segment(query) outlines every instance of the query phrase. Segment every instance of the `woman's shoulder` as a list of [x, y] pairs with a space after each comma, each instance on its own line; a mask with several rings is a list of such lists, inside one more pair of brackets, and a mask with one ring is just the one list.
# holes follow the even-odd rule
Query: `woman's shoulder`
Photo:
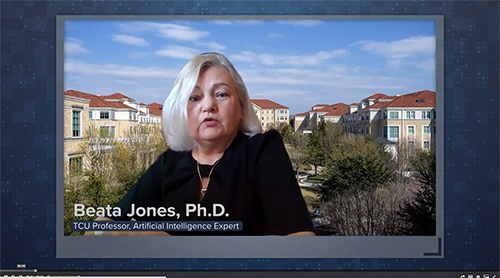
[[283, 140], [281, 134], [276, 130], [272, 129], [265, 132], [266, 133], [261, 133], [251, 136], [248, 141], [250, 146], [250, 147], [257, 148], [261, 148], [266, 146], [270, 144], [275, 144], [277, 143], [282, 144]]
[[157, 160], [158, 163], [165, 166], [169, 166], [178, 164], [181, 160], [186, 160], [190, 154], [190, 152], [184, 151], [175, 151], [169, 148], [169, 149], [165, 150], [162, 154], [160, 154]]
[[281, 135], [278, 131], [274, 130], [269, 130], [264, 133], [258, 134], [251, 137], [248, 140], [247, 150], [249, 155], [249, 159], [251, 160], [252, 164], [258, 163], [258, 161], [267, 160], [285, 150], [283, 140]]

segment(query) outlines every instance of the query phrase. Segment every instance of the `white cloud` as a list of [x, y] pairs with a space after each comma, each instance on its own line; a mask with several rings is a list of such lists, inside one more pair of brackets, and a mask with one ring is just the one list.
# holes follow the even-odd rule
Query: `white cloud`
[[238, 20], [234, 21], [236, 23], [234, 24], [245, 25], [259, 25], [264, 23], [264, 20]]
[[264, 23], [264, 20], [213, 20], [208, 22], [214, 24], [219, 25], [259, 25]]
[[269, 33], [267, 37], [269, 38], [282, 39], [284, 38], [284, 34], [280, 33]]
[[115, 81], [114, 79], [114, 82], [122, 84], [133, 85], [138, 85], [139, 83], [135, 81], [127, 80], [120, 79], [116, 79]]
[[133, 36], [125, 35], [113, 35], [112, 37], [115, 42], [123, 43], [132, 45], [141, 46], [147, 46], [149, 45], [147, 41], [141, 38]]
[[346, 50], [342, 49], [336, 49], [338, 50], [326, 51], [320, 51], [315, 54], [295, 55], [287, 55], [265, 54], [259, 54], [248, 51], [243, 51], [239, 54], [235, 54], [229, 55], [229, 58], [235, 61], [242, 62], [249, 62], [256, 61], [269, 66], [278, 65], [288, 65], [297, 66], [318, 65], [322, 62], [330, 59], [347, 55]]
[[134, 33], [144, 31], [155, 32], [157, 36], [168, 39], [172, 39], [182, 41], [194, 41], [207, 36], [211, 34], [205, 31], [194, 29], [194, 28], [178, 24], [165, 23], [143, 22], [132, 22], [128, 23], [123, 23], [118, 26], [123, 32]]
[[372, 40], [360, 41], [352, 44], [350, 46], [361, 45], [361, 50], [366, 51], [371, 53], [380, 55], [388, 59], [401, 59], [410, 57], [414, 57], [420, 55], [429, 55], [435, 53], [435, 36], [416, 36], [396, 41], [384, 42], [370, 41]]
[[151, 53], [149, 52], [132, 52], [134, 53], [129, 53], [128, 56], [129, 58], [134, 59], [139, 59], [147, 57], [151, 55]]
[[197, 45], [199, 45], [207, 47], [211, 50], [217, 51], [221, 51], [226, 49], [227, 47], [224, 45], [219, 44], [216, 42], [196, 42]]
[[402, 90], [406, 87], [400, 84], [406, 80], [384, 76], [356, 75], [349, 75], [337, 73], [324, 72], [321, 70], [311, 69], [291, 68], [271, 69], [245, 69], [240, 71], [240, 73], [246, 83], [255, 86], [269, 85], [276, 86], [282, 86], [286, 88], [288, 86], [304, 86], [308, 88], [312, 88], [321, 87], [322, 89], [315, 89], [315, 91], [340, 89], [348, 89], [385, 90]]
[[180, 27], [170, 28], [165, 28], [158, 30], [158, 35], [163, 38], [179, 40], [180, 41], [195, 41], [199, 39], [207, 36], [210, 34], [209, 32], [197, 30], [192, 28], [183, 26], [182, 27], [178, 26]]
[[83, 41], [76, 38], [68, 38], [65, 40], [64, 47], [65, 53], [70, 55], [79, 54], [83, 54], [90, 53], [90, 51], [83, 47]]
[[255, 56], [257, 55], [252, 52], [248, 51], [243, 51], [239, 54], [233, 54], [229, 55], [229, 57], [232, 61], [245, 62], [250, 62], [254, 61]]
[[310, 94], [310, 92], [306, 90], [302, 90], [272, 89], [265, 89], [261, 90], [252, 90], [249, 94], [251, 98], [268, 98], [272, 99], [278, 97], [290, 97], [305, 96]]
[[155, 55], [161, 56], [180, 59], [190, 59], [196, 55], [198, 54], [199, 50], [192, 48], [176, 45], [167, 45], [169, 46], [165, 46], [162, 50], [155, 51]]
[[277, 69], [267, 69], [266, 72], [269, 72], [273, 74], [282, 75], [287, 75], [304, 76], [306, 75], [312, 78], [327, 78], [331, 75], [329, 73], [323, 70], [309, 69], [287, 68], [281, 68]]
[[113, 64], [94, 64], [69, 60], [64, 63], [65, 72], [71, 73], [75, 73], [96, 75], [100, 75], [117, 76], [131, 78], [175, 78], [178, 73], [178, 69], [172, 69], [160, 67], [142, 67], [132, 66]]
[[316, 20], [287, 20], [285, 21], [278, 21], [278, 23], [283, 24], [293, 25], [298, 26], [302, 26], [309, 27], [316, 26], [324, 23], [322, 22], [324, 21]]
[[234, 25], [234, 23], [232, 21], [228, 20], [214, 20], [209, 22], [217, 25]]
[[415, 61], [412, 65], [425, 71], [434, 72], [435, 72], [436, 68], [436, 63], [435, 59], [426, 59], [416, 62]]

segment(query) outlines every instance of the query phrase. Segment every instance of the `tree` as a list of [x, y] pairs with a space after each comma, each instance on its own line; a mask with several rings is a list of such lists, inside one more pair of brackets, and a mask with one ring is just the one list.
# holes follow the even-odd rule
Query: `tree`
[[309, 135], [307, 142], [307, 153], [308, 157], [307, 161], [314, 166], [315, 171], [315, 175], [317, 175], [317, 166], [323, 166], [325, 162], [324, 136], [323, 130], [322, 130], [321, 126], [313, 129], [311, 135]]
[[[78, 235], [83, 233], [71, 230], [71, 222], [76, 220], [73, 212], [74, 204], [81, 204], [94, 207], [103, 207], [116, 204], [145, 171], [158, 157], [163, 152], [168, 148], [161, 129], [158, 125], [138, 125], [122, 138], [118, 140], [106, 130], [99, 130], [91, 127], [80, 146], [80, 152], [84, 158], [83, 172], [73, 171], [65, 171], [65, 196], [64, 200], [65, 208], [65, 235]], [[82, 217], [77, 220], [92, 220], [92, 217]]]
[[319, 208], [323, 219], [328, 226], [331, 234], [346, 236], [387, 236], [402, 235], [401, 231], [407, 226], [406, 222], [399, 216], [400, 207], [407, 197], [410, 192], [403, 187], [392, 183], [387, 187], [379, 188], [367, 191], [358, 192], [349, 190], [337, 191], [326, 201], [319, 202]]
[[346, 136], [343, 130], [341, 125], [337, 123], [327, 122], [322, 122], [320, 126], [322, 131], [323, 149], [324, 147], [325, 158], [332, 155], [335, 151], [342, 137]]
[[400, 140], [396, 146], [395, 156], [393, 158], [396, 167], [396, 171], [395, 182], [401, 185], [406, 185], [410, 182], [410, 178], [409, 174], [411, 173], [411, 162], [414, 158], [416, 153], [417, 148], [413, 145], [411, 145], [405, 140]]
[[306, 135], [301, 133], [297, 132], [285, 139], [285, 146], [295, 172], [296, 172], [296, 177], [298, 181], [300, 167], [306, 162], [307, 158], [306, 150], [306, 146], [307, 140]]
[[401, 215], [410, 225], [405, 229], [405, 233], [411, 235], [435, 235], [436, 229], [436, 162], [435, 153], [432, 151], [427, 151], [419, 150], [416, 155], [411, 161], [411, 167], [416, 173], [416, 179], [420, 184], [420, 188], [416, 190], [414, 199], [410, 202], [406, 203], [402, 208]]
[[326, 163], [326, 172], [327, 179], [320, 187], [320, 191], [321, 199], [326, 200], [336, 191], [350, 190], [359, 192], [386, 186], [392, 179], [394, 175], [394, 168], [389, 154], [384, 149], [383, 145], [375, 143], [368, 136], [354, 136], [356, 137], [342, 136], [338, 144], [333, 152], [327, 156]]
[[367, 136], [345, 136], [340, 137], [336, 145], [332, 145], [326, 159], [325, 173], [327, 180], [320, 185], [319, 190], [320, 197], [319, 206], [322, 216], [333, 230], [340, 235], [393, 235], [398, 233], [402, 221], [395, 221], [396, 212], [393, 203], [400, 203], [394, 190], [387, 190], [395, 173], [391, 157], [384, 149], [383, 145], [375, 143]]
[[273, 129], [277, 130], [280, 133], [283, 138], [287, 138], [291, 135], [293, 130], [291, 124], [281, 122], [277, 124], [271, 124], [269, 125], [269, 129]]

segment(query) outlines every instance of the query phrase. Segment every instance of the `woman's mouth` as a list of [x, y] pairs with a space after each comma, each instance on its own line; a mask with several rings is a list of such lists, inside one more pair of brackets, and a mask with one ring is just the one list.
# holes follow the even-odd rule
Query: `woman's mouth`
[[217, 124], [217, 120], [213, 118], [209, 117], [208, 117], [204, 119], [203, 122], [207, 127], [212, 127], [216, 125]]

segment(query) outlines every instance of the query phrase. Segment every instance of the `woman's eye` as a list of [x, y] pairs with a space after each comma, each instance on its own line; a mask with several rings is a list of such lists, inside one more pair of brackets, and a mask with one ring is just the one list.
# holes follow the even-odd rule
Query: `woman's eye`
[[217, 97], [222, 98], [229, 96], [228, 95], [228, 94], [224, 92], [220, 92], [216, 94]]
[[191, 96], [189, 99], [190, 101], [195, 102], [199, 101], [200, 99], [200, 97], [196, 96]]

